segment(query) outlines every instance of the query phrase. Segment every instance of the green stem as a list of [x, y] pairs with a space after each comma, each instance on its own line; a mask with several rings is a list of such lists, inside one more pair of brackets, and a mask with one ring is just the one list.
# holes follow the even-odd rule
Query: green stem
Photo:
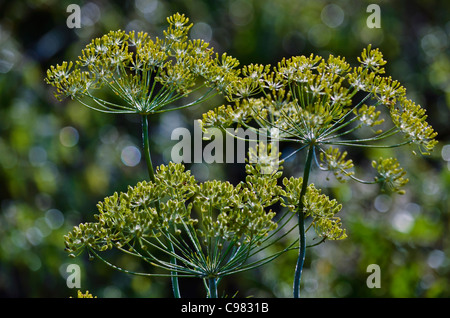
[[208, 278], [209, 296], [209, 298], [218, 298], [217, 284], [217, 280], [215, 277], [212, 277]]
[[294, 279], [293, 294], [294, 298], [300, 298], [300, 284], [303, 267], [305, 258], [306, 246], [305, 226], [305, 222], [304, 218], [305, 216], [303, 211], [304, 205], [303, 199], [306, 193], [307, 189], [309, 176], [311, 168], [314, 149], [314, 145], [309, 145], [308, 152], [304, 170], [302, 185], [299, 202], [299, 205], [297, 211], [298, 215], [299, 237], [299, 253], [296, 266]]
[[[156, 179], [150, 153], [149, 137], [148, 120], [148, 115], [143, 115], [142, 125], [143, 135], [144, 151], [144, 155], [146, 160], [149, 176], [151, 181], [155, 183]], [[179, 284], [177, 274], [176, 272], [172, 272], [171, 280], [172, 284], [173, 292], [175, 298], [181, 298], [180, 295]], [[170, 261], [172, 264], [176, 265], [176, 258], [173, 256], [171, 256]], [[169, 245], [171, 254], [175, 252], [171, 241]], [[156, 204], [156, 209], [159, 213], [160, 206], [158, 201]]]
[[[143, 115], [142, 121], [143, 121], [142, 125], [143, 141], [144, 154], [146, 161], [148, 171], [150, 179], [154, 184], [156, 181], [155, 175], [150, 152], [149, 138], [148, 119], [148, 115]], [[159, 207], [160, 206], [156, 207], [158, 209]]]

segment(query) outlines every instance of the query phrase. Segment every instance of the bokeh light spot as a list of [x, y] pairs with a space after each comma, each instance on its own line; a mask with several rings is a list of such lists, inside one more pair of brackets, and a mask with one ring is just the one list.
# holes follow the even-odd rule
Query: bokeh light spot
[[341, 7], [335, 4], [330, 4], [326, 6], [325, 6], [321, 12], [321, 18], [324, 24], [331, 28], [335, 28], [341, 25], [344, 21], [345, 14]]
[[434, 250], [430, 252], [427, 259], [427, 263], [430, 267], [435, 269], [441, 266], [444, 262], [446, 257], [444, 252], [440, 250]]
[[444, 145], [441, 151], [441, 153], [443, 160], [448, 161], [450, 161], [450, 144], [446, 144], [448, 145]]
[[382, 194], [376, 197], [374, 201], [374, 206], [377, 211], [383, 213], [387, 212], [391, 206], [392, 200], [388, 195]]
[[123, 163], [127, 166], [133, 167], [139, 164], [139, 163], [141, 159], [141, 155], [140, 151], [137, 147], [133, 146], [127, 146], [122, 150], [121, 155], [121, 159]]
[[207, 181], [210, 174], [210, 172], [209, 168], [206, 164], [202, 163], [196, 163], [192, 164], [190, 169], [192, 173], [194, 174], [199, 181]]
[[201, 39], [207, 42], [210, 42], [212, 38], [212, 33], [213, 33], [212, 29], [209, 24], [203, 22], [199, 22], [195, 24], [194, 24], [191, 30], [190, 36], [194, 39]]
[[151, 13], [157, 9], [158, 5], [158, 0], [136, 0], [135, 3], [136, 8], [143, 13]]
[[408, 233], [411, 229], [414, 224], [414, 217], [407, 211], [401, 211], [395, 215], [392, 221], [393, 227], [398, 231], [404, 233]]
[[60, 131], [59, 138], [62, 145], [66, 147], [73, 147], [78, 143], [79, 139], [79, 133], [74, 127], [68, 126], [63, 128]]
[[229, 8], [230, 18], [233, 23], [234, 24], [238, 26], [244, 26], [248, 24], [252, 21], [254, 13], [254, 11], [253, 6], [251, 2], [244, 0], [235, 0], [230, 3]]
[[45, 219], [49, 227], [54, 230], [60, 228], [64, 223], [64, 216], [62, 212], [56, 209], [51, 209], [47, 211], [45, 215]]

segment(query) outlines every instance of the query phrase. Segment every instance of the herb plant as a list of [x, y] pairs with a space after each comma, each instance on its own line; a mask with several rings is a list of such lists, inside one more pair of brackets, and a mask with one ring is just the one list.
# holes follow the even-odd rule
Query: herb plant
[[[224, 105], [204, 114], [201, 124], [205, 132], [212, 127], [224, 129], [230, 126], [252, 129], [259, 134], [268, 132], [267, 138], [296, 145], [296, 150], [284, 158], [291, 156], [301, 151], [306, 151], [302, 179], [283, 179], [287, 194], [287, 202], [290, 209], [298, 215], [299, 253], [294, 276], [293, 297], [299, 297], [301, 276], [305, 257], [306, 242], [305, 219], [311, 216], [311, 224], [324, 239], [341, 239], [346, 237], [339, 219], [335, 215], [341, 207], [334, 200], [329, 201], [328, 197], [310, 194], [313, 185], [307, 184], [314, 162], [320, 170], [331, 171], [339, 181], [344, 182], [349, 179], [368, 184], [381, 184], [384, 189], [403, 194], [402, 188], [408, 181], [396, 158], [378, 158], [371, 162], [376, 171], [373, 181], [356, 178], [353, 160], [347, 158], [347, 148], [390, 148], [416, 144], [421, 154], [428, 154], [436, 144], [436, 133], [426, 121], [425, 110], [406, 97], [406, 89], [397, 81], [383, 75], [386, 62], [378, 49], [373, 49], [369, 46], [358, 59], [360, 64], [353, 67], [342, 58], [331, 55], [326, 59], [319, 56], [297, 56], [280, 61], [276, 67], [262, 66], [252, 66], [253, 71], [248, 73], [246, 79], [235, 84], [242, 99], [232, 105]], [[248, 82], [252, 82], [252, 88], [248, 90]], [[317, 209], [321, 212], [312, 214]]]
[[[165, 39], [152, 39], [145, 33], [110, 32], [88, 44], [77, 61], [54, 66], [48, 70], [46, 81], [56, 88], [55, 96], [59, 99], [69, 97], [94, 110], [113, 114], [136, 113], [142, 116], [143, 146], [150, 180], [141, 182], [124, 193], [116, 193], [98, 204], [98, 222], [79, 224], [66, 237], [66, 250], [73, 256], [79, 255], [84, 250], [118, 270], [137, 275], [152, 276], [171, 276], [174, 296], [180, 297], [178, 277], [198, 277], [204, 279], [208, 297], [217, 297], [217, 284], [224, 276], [259, 266], [274, 257], [263, 258], [247, 264], [248, 259], [262, 249], [269, 232], [275, 230], [278, 225], [271, 220], [275, 214], [269, 207], [278, 201], [279, 187], [273, 185], [277, 176], [259, 175], [258, 168], [248, 168], [249, 174], [247, 182], [234, 186], [228, 182], [209, 181], [201, 184], [180, 164], [162, 165], [154, 170], [149, 145], [148, 116], [189, 107], [201, 103], [218, 94], [231, 98], [233, 83], [238, 80], [238, 60], [225, 54], [213, 56], [213, 50], [202, 40], [189, 40], [187, 35], [191, 26], [184, 15], [176, 14], [168, 18], [169, 27], [164, 33]], [[119, 267], [106, 260], [99, 252], [114, 248], [169, 272], [163, 273], [137, 273]], [[105, 100], [101, 97], [105, 90], [117, 95], [121, 102]], [[162, 259], [161, 253], [169, 259]], [[197, 215], [192, 212], [195, 207]]]
[[[385, 60], [379, 50], [369, 47], [363, 50], [357, 66], [352, 66], [340, 57], [298, 56], [280, 61], [276, 66], [252, 64], [239, 68], [238, 60], [226, 54], [218, 55], [205, 41], [188, 39], [189, 19], [179, 13], [167, 18], [169, 25], [162, 39], [153, 39], [146, 33], [115, 31], [93, 40], [83, 51], [76, 62], [64, 62], [49, 69], [46, 81], [56, 88], [55, 96], [60, 100], [69, 97], [94, 110], [115, 114], [134, 113], [142, 116], [142, 140], [150, 179], [129, 187], [127, 192], [115, 193], [98, 203], [97, 221], [76, 226], [66, 236], [66, 250], [74, 257], [85, 251], [117, 270], [136, 275], [171, 277], [174, 297], [181, 297], [177, 277], [195, 277], [203, 280], [207, 297], [218, 297], [218, 284], [225, 276], [259, 267], [290, 250], [298, 249], [298, 257], [294, 275], [293, 297], [300, 297], [300, 283], [307, 245], [306, 232], [313, 227], [320, 241], [344, 239], [347, 235], [337, 214], [343, 208], [335, 199], [331, 199], [308, 180], [313, 166], [333, 173], [339, 181], [353, 180], [364, 183], [382, 184], [384, 189], [403, 194], [403, 187], [408, 181], [396, 158], [376, 158], [372, 164], [375, 172], [373, 180], [363, 180], [355, 176], [354, 162], [346, 157], [351, 147], [374, 148], [389, 148], [416, 144], [420, 153], [427, 154], [435, 147], [436, 132], [427, 124], [425, 110], [407, 98], [405, 88], [390, 77], [383, 76]], [[278, 147], [261, 144], [250, 150], [245, 179], [236, 185], [216, 180], [200, 182], [180, 163], [169, 162], [154, 169], [149, 144], [148, 116], [181, 109], [205, 102], [220, 93], [231, 103], [206, 112], [200, 122], [205, 134], [214, 127], [230, 133], [229, 127], [243, 127], [278, 143], [288, 142], [296, 145], [296, 150], [284, 158], [306, 151], [302, 177], [281, 177], [283, 166]], [[114, 249], [138, 258], [154, 267], [155, 271], [140, 273], [121, 268], [105, 258], [102, 252]], [[287, 243], [280, 250], [255, 257], [269, 246], [286, 238], [294, 229], [298, 229], [298, 239]], [[105, 91], [117, 98], [105, 99]], [[293, 228], [290, 221], [296, 216], [298, 220]], [[272, 162], [265, 155], [270, 149]]]

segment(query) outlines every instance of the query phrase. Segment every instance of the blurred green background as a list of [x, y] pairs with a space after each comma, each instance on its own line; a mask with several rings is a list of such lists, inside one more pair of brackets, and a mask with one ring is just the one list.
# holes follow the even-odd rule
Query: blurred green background
[[[405, 196], [392, 196], [380, 193], [379, 188], [351, 183], [340, 185], [318, 173], [312, 181], [343, 203], [341, 215], [349, 236], [345, 241], [329, 242], [308, 250], [302, 284], [302, 297], [450, 297], [450, 228], [450, 130], [449, 125], [450, 89], [450, 1], [435, 1], [211, 0], [164, 1], [160, 0], [98, 1], [23, 0], [0, 2], [0, 297], [76, 297], [76, 290], [66, 287], [67, 265], [73, 263], [81, 266], [81, 290], [88, 290], [98, 297], [172, 297], [168, 279], [133, 277], [107, 268], [99, 261], [89, 261], [87, 255], [72, 260], [64, 250], [63, 235], [80, 222], [92, 221], [96, 203], [116, 191], [121, 191], [147, 177], [141, 157], [139, 117], [99, 114], [69, 100], [57, 102], [43, 79], [49, 65], [76, 59], [83, 47], [93, 38], [115, 29], [144, 31], [157, 36], [166, 28], [166, 17], [176, 12], [184, 13], [195, 23], [190, 36], [208, 40], [219, 53], [226, 52], [240, 60], [241, 64], [254, 63], [275, 64], [283, 57], [315, 53], [326, 57], [330, 54], [345, 56], [351, 64], [369, 43], [380, 48], [388, 62], [387, 73], [407, 87], [408, 96], [427, 109], [429, 121], [438, 133], [439, 144], [430, 157], [412, 156], [409, 148], [399, 149], [395, 152], [410, 178]], [[221, 293], [243, 297], [291, 297], [294, 265], [297, 255], [294, 251], [255, 271], [229, 277], [219, 286]], [[224, 102], [220, 99], [197, 107], [152, 118], [151, 131], [155, 164], [167, 163], [170, 159], [171, 129], [182, 126], [191, 127], [200, 114]], [[243, 167], [239, 165], [212, 165], [194, 164], [189, 166], [199, 179], [225, 179], [235, 182], [242, 177]], [[81, 29], [69, 29], [66, 25], [67, 5], [81, 5]], [[379, 264], [381, 271], [381, 288], [369, 289], [366, 284], [368, 264]], [[182, 296], [203, 297], [202, 286], [192, 279], [181, 279]], [[370, 3], [379, 4], [381, 11], [381, 28], [368, 28], [366, 21], [370, 13], [365, 11]], [[350, 152], [351, 157], [363, 166], [369, 158], [377, 158], [379, 152]], [[117, 263], [132, 269], [140, 269], [141, 264], [119, 255], [112, 255]], [[300, 158], [286, 162], [286, 173], [298, 175]]]

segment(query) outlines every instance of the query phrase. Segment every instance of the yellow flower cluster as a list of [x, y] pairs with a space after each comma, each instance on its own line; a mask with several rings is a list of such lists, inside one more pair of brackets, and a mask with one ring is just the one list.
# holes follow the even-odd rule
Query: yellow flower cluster
[[[198, 183], [189, 171], [185, 171], [183, 165], [171, 163], [167, 166], [161, 165], [157, 170], [155, 176], [156, 182], [141, 182], [124, 193], [116, 193], [97, 205], [99, 212], [96, 216], [97, 222], [80, 224], [65, 236], [66, 251], [75, 257], [85, 250], [99, 257], [97, 252], [115, 248], [143, 259], [151, 263], [169, 270], [176, 270], [182, 274], [200, 277], [216, 274], [220, 270], [232, 271], [241, 268], [245, 262], [241, 261], [227, 268], [225, 260], [231, 257], [247, 258], [250, 250], [261, 245], [270, 231], [277, 229], [277, 223], [273, 220], [275, 213], [269, 208], [279, 200], [283, 190], [276, 183], [276, 178], [258, 173], [258, 169], [247, 168], [249, 174], [246, 181], [234, 186], [228, 182], [212, 181]], [[154, 255], [155, 249], [165, 252], [170, 256], [176, 256], [181, 265], [175, 267]], [[185, 249], [190, 246], [196, 251], [195, 255]], [[213, 260], [217, 262], [214, 266], [209, 263], [205, 264], [205, 260]], [[169, 241], [176, 248], [172, 252], [168, 247]], [[231, 253], [232, 248], [237, 254]]]
[[377, 169], [378, 174], [379, 175], [375, 177], [375, 181], [380, 183], [384, 186], [386, 186], [391, 189], [391, 190], [400, 194], [404, 194], [406, 191], [399, 189], [409, 182], [409, 179], [405, 178], [404, 177], [406, 173], [400, 166], [397, 159], [393, 158], [380, 158], [377, 160], [372, 162], [372, 166]]
[[[252, 65], [242, 69], [242, 77], [234, 83], [236, 92], [240, 92], [234, 105], [223, 105], [205, 113], [201, 121], [202, 128], [205, 132], [212, 127], [226, 128], [230, 126], [240, 126], [253, 130], [265, 127], [265, 131], [278, 130], [278, 134], [268, 138], [298, 143], [298, 150], [309, 147], [315, 152], [319, 152], [322, 161], [321, 168], [331, 170], [341, 182], [344, 176], [353, 176], [346, 171], [353, 166], [351, 160], [338, 159], [338, 153], [347, 156], [348, 152], [338, 149], [355, 147], [372, 148], [390, 148], [415, 143], [421, 153], [427, 154], [435, 147], [437, 134], [426, 121], [425, 109], [406, 98], [406, 89], [397, 81], [383, 75], [386, 62], [378, 49], [374, 49], [369, 45], [357, 60], [361, 63], [353, 67], [342, 58], [331, 55], [326, 59], [315, 55], [284, 58], [274, 67], [258, 65]], [[403, 135], [405, 140], [398, 142], [394, 135]], [[389, 139], [396, 142], [384, 142]]]
[[[69, 97], [76, 99], [88, 107], [104, 112], [119, 113], [137, 113], [146, 115], [164, 111], [175, 102], [186, 97], [195, 90], [204, 94], [195, 101], [182, 106], [187, 107], [203, 101], [218, 93], [228, 96], [232, 93], [233, 82], [237, 80], [239, 72], [235, 69], [239, 64], [238, 60], [226, 54], [221, 55], [215, 54], [209, 44], [202, 40], [192, 40], [188, 38], [188, 33], [192, 25], [185, 16], [177, 13], [167, 19], [169, 26], [164, 32], [164, 38], [151, 38], [147, 33], [139, 32], [112, 31], [99, 38], [93, 39], [82, 51], [76, 62], [64, 62], [60, 65], [51, 66], [47, 73], [46, 82], [56, 88], [55, 96], [60, 100]], [[120, 97], [123, 103], [119, 104], [103, 98], [97, 92], [100, 88]]]
[[[79, 289], [77, 292], [77, 298], [97, 298], [97, 296], [94, 297], [93, 295], [89, 293], [89, 291], [84, 292], [86, 293], [82, 293]], [[72, 298], [71, 296], [70, 298]]]
[[[327, 239], [336, 240], [345, 239], [347, 236], [342, 226], [341, 219], [335, 215], [341, 210], [342, 206], [334, 199], [332, 200], [318, 189], [312, 184], [308, 185], [307, 189], [303, 197], [301, 191], [304, 179], [291, 177], [292, 178], [284, 178], [283, 183], [285, 191], [285, 197], [282, 204], [294, 212], [304, 213], [305, 217], [310, 216], [312, 220], [311, 224], [314, 228], [318, 236]], [[300, 204], [300, 200], [302, 200], [303, 211], [297, 211], [298, 207]]]

